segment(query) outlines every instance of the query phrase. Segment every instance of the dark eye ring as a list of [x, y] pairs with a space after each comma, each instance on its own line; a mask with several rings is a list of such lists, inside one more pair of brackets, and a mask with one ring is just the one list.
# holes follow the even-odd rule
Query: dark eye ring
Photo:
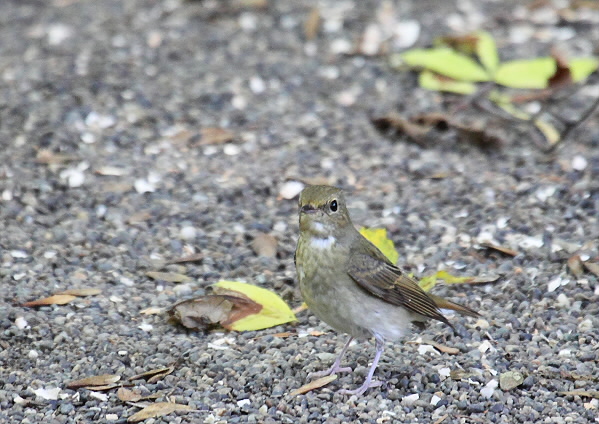
[[338, 209], [338, 205], [337, 200], [334, 200], [330, 202], [330, 209], [332, 212], [336, 212]]

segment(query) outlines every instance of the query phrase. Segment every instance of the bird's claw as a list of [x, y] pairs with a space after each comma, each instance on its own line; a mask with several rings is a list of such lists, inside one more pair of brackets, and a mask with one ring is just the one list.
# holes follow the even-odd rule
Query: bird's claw
[[353, 371], [351, 367], [331, 367], [330, 369], [313, 373], [310, 373], [309, 377], [314, 379], [319, 378], [325, 377], [331, 375], [339, 373], [351, 372]]
[[380, 381], [366, 381], [362, 386], [356, 389], [352, 390], [342, 389], [337, 392], [337, 393], [341, 394], [354, 395], [360, 396], [364, 393], [370, 388], [382, 386], [380, 385], [384, 384]]

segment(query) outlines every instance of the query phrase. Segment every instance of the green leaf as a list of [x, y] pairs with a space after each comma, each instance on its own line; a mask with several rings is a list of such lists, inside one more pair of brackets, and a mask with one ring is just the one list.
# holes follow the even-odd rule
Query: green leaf
[[434, 48], [430, 49], [414, 49], [407, 51], [400, 56], [408, 66], [415, 68], [423, 68], [459, 81], [479, 82], [483, 82], [491, 80], [489, 74], [478, 64], [471, 58], [465, 55], [459, 53], [449, 48]]
[[476, 85], [470, 82], [458, 81], [444, 77], [427, 70], [423, 70], [419, 76], [419, 86], [428, 90], [449, 92], [466, 95], [473, 94], [476, 90]]
[[589, 58], [581, 58], [573, 59], [569, 62], [569, 66], [573, 82], [579, 82], [587, 78], [591, 74], [597, 70], [599, 66], [599, 58], [593, 57]]
[[480, 61], [489, 73], [492, 74], [497, 70], [499, 63], [499, 58], [495, 41], [489, 32], [481, 31], [476, 34], [477, 38], [476, 45], [476, 53]]
[[418, 284], [423, 290], [427, 292], [431, 290], [436, 284], [437, 282], [437, 278], [435, 273], [434, 275], [428, 276], [421, 278]]
[[419, 282], [419, 286], [425, 291], [430, 291], [436, 284], [438, 280], [442, 280], [449, 284], [456, 284], [465, 283], [474, 279], [471, 277], [457, 277], [452, 275], [445, 271], [441, 270], [432, 275], [421, 278]]
[[560, 134], [558, 130], [551, 123], [544, 121], [540, 119], [535, 119], [534, 123], [537, 128], [543, 135], [551, 147], [560, 141]]
[[260, 287], [250, 284], [233, 281], [222, 280], [213, 285], [217, 294], [219, 288], [229, 291], [232, 291], [241, 293], [262, 306], [262, 309], [256, 314], [246, 316], [230, 324], [229, 329], [237, 331], [248, 331], [264, 329], [296, 320], [295, 314], [291, 310], [287, 304], [275, 293]]
[[496, 83], [512, 88], [535, 89], [540, 89], [547, 88], [549, 79], [555, 74], [557, 67], [555, 59], [549, 57], [526, 60], [516, 60], [503, 63], [499, 65], [494, 77]]
[[374, 228], [370, 229], [364, 227], [360, 229], [360, 233], [372, 243], [394, 264], [398, 261], [399, 255], [395, 249], [394, 242], [387, 237], [387, 230]]

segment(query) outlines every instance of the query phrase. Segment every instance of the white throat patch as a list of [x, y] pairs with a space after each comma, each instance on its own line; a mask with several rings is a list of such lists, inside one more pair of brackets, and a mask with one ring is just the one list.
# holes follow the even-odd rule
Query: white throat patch
[[334, 245], [336, 241], [335, 237], [331, 236], [330, 236], [326, 238], [311, 237], [310, 244], [312, 248], [324, 250], [322, 249], [328, 249]]

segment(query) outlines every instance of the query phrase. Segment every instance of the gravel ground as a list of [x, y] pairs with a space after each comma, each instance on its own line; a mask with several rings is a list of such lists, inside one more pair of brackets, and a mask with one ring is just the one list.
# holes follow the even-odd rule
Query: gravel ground
[[[140, 393], [194, 407], [198, 412], [172, 414], [145, 422], [421, 422], [574, 423], [597, 422], [598, 399], [561, 392], [597, 389], [599, 372], [599, 277], [586, 270], [577, 278], [567, 268], [567, 259], [576, 254], [597, 264], [599, 256], [599, 131], [594, 118], [553, 155], [545, 155], [522, 132], [501, 148], [483, 149], [445, 135], [428, 149], [375, 131], [369, 120], [373, 113], [441, 110], [447, 97], [417, 89], [415, 74], [390, 70], [384, 55], [342, 55], [359, 41], [383, 11], [420, 24], [419, 46], [457, 28], [490, 30], [497, 37], [503, 59], [547, 54], [553, 44], [577, 55], [590, 55], [599, 40], [599, 11], [586, 9], [584, 19], [559, 17], [552, 6], [529, 10], [512, 2], [357, 1], [297, 1], [261, 2], [153, 0], [75, 0], [29, 1], [12, 0], [0, 2], [0, 232], [1, 263], [0, 344], [0, 422], [33, 423], [123, 422], [140, 408], [117, 399], [116, 391], [67, 390], [68, 381], [101, 374], [117, 374], [125, 378], [177, 362], [173, 373], [155, 382], [133, 381]], [[436, 323], [407, 341], [430, 339], [459, 350], [456, 355], [427, 350], [417, 343], [389, 344], [375, 376], [387, 383], [358, 398], [334, 393], [361, 384], [375, 350], [370, 342], [353, 345], [345, 361], [357, 370], [320, 389], [296, 397], [288, 394], [308, 381], [308, 373], [327, 368], [345, 341], [307, 312], [300, 313], [298, 322], [259, 332], [202, 334], [175, 327], [162, 315], [142, 314], [148, 308], [165, 308], [177, 301], [204, 293], [207, 286], [221, 279], [245, 280], [277, 291], [293, 306], [301, 304], [293, 263], [297, 226], [296, 198], [286, 199], [296, 179], [345, 186], [355, 223], [387, 228], [400, 253], [400, 263], [421, 276], [443, 268], [456, 275], [500, 275], [497, 283], [453, 287], [438, 285], [434, 291], [482, 311], [481, 321], [452, 316], [458, 335]], [[27, 308], [19, 304], [78, 286], [99, 288], [102, 294], [78, 299], [69, 304]], [[181, 284], [152, 280], [145, 275], [162, 261], [202, 252], [202, 261], [165, 267], [193, 278]], [[278, 239], [277, 257], [257, 257], [250, 244], [260, 232], [270, 233]], [[303, 27], [314, 5], [321, 12], [320, 32], [308, 42]], [[502, 373], [519, 371], [525, 380], [517, 388], [495, 387]], [[486, 239], [519, 252], [516, 256], [505, 255], [479, 246]], [[214, 127], [232, 132], [234, 141], [214, 145]]]

